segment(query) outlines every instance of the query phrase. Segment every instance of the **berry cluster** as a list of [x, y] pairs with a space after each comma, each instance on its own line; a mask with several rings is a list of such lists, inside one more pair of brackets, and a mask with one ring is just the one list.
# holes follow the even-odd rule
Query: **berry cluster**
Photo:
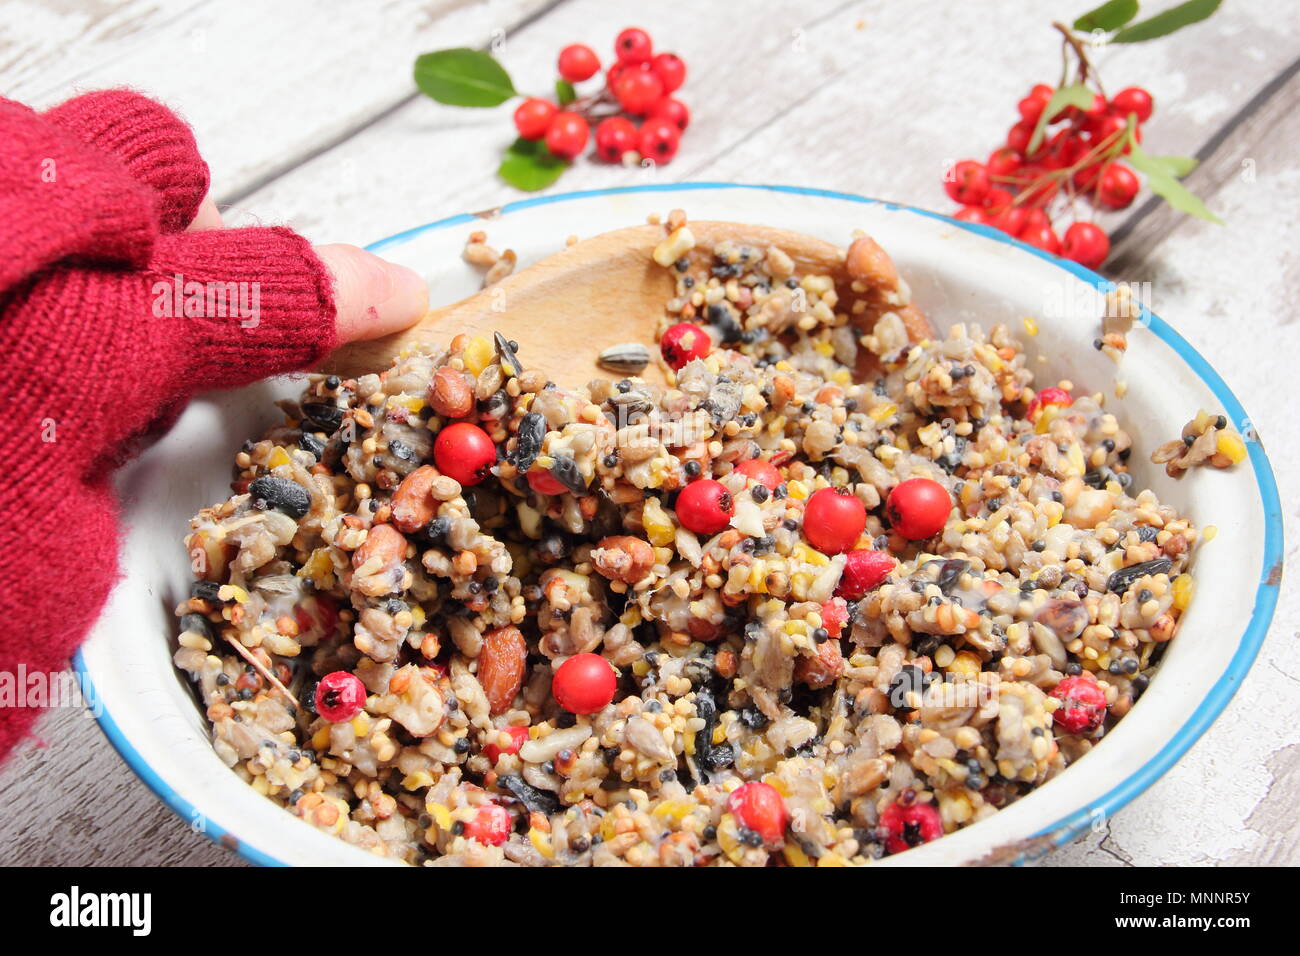
[[[629, 153], [662, 164], [672, 161], [691, 116], [686, 105], [672, 95], [685, 83], [686, 63], [674, 53], [654, 53], [650, 36], [640, 28], [626, 28], [615, 38], [615, 62], [604, 72], [604, 86], [599, 92], [564, 105], [538, 96], [526, 99], [514, 112], [514, 123], [521, 138], [533, 141], [542, 140], [552, 155], [570, 161], [586, 150], [591, 125], [595, 124], [595, 154], [610, 163], [622, 162]], [[562, 49], [557, 62], [563, 90], [600, 74], [602, 64], [594, 51], [584, 44], [572, 44]], [[631, 117], [641, 120], [639, 128]]]
[[1038, 84], [1018, 103], [1020, 118], [1009, 130], [1005, 145], [993, 151], [985, 163], [967, 159], [956, 163], [945, 175], [944, 187], [950, 197], [962, 205], [954, 216], [965, 221], [994, 226], [1029, 244], [1095, 269], [1101, 266], [1110, 251], [1106, 231], [1093, 222], [1074, 221], [1059, 238], [1048, 210], [1063, 196], [1062, 212], [1073, 213], [1075, 198], [1083, 196], [1104, 209], [1122, 209], [1131, 204], [1141, 186], [1135, 172], [1120, 160], [1141, 138], [1141, 126], [1153, 113], [1153, 99], [1146, 90], [1132, 86], [1109, 98], [1096, 91], [1087, 106], [1066, 106], [1043, 118], [1057, 91], [1045, 84]]

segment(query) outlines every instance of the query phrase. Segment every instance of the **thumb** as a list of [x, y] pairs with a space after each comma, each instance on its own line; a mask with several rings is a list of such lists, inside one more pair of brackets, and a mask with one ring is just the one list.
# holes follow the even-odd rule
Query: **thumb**
[[411, 269], [385, 260], [355, 246], [343, 244], [330, 244], [316, 247], [314, 251], [332, 275], [335, 285], [336, 328], [340, 344], [384, 336], [410, 326], [423, 316], [428, 306], [428, 292], [426, 282]]

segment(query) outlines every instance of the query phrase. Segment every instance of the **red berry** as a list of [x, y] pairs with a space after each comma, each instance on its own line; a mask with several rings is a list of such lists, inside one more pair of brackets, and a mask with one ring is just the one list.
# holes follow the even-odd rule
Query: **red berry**
[[597, 154], [603, 159], [612, 163], [618, 163], [625, 153], [636, 150], [638, 142], [638, 133], [634, 124], [625, 117], [617, 116], [603, 119], [595, 130], [595, 146]]
[[566, 486], [547, 470], [542, 468], [533, 468], [526, 473], [526, 479], [530, 487], [539, 494], [548, 495], [556, 495], [561, 494], [568, 490]]
[[464, 823], [464, 836], [487, 845], [498, 846], [506, 842], [513, 828], [513, 819], [506, 808], [497, 804], [488, 804], [479, 808], [473, 817]]
[[1050, 219], [1046, 213], [1041, 208], [1031, 208], [1026, 210], [1025, 218], [1021, 228], [1021, 232], [1032, 230], [1040, 229], [1044, 227], [1050, 227], [1051, 223]]
[[463, 486], [477, 485], [487, 477], [490, 469], [497, 461], [496, 448], [490, 437], [479, 426], [466, 422], [461, 422], [444, 427], [438, 434], [434, 444], [434, 456], [436, 465], [442, 473], [451, 477]]
[[575, 112], [565, 111], [559, 113], [553, 120], [545, 138], [547, 148], [554, 156], [567, 160], [571, 160], [580, 154], [586, 146], [589, 133], [586, 120]]
[[648, 115], [650, 119], [665, 119], [672, 123], [681, 131], [685, 131], [690, 121], [690, 111], [683, 102], [671, 97], [665, 97], [658, 102]]
[[821, 611], [822, 627], [826, 629], [832, 639], [838, 639], [841, 635], [844, 626], [848, 620], [848, 613], [845, 599], [841, 597], [834, 597], [822, 604]]
[[573, 714], [593, 714], [602, 710], [612, 701], [617, 689], [618, 678], [613, 668], [602, 656], [592, 653], [581, 653], [567, 659], [555, 670], [552, 685], [552, 695], [561, 708]]
[[1062, 256], [1093, 270], [1099, 268], [1105, 260], [1109, 252], [1110, 245], [1106, 232], [1092, 222], [1075, 222], [1064, 233], [1062, 244]]
[[804, 511], [803, 528], [804, 536], [818, 550], [828, 554], [839, 554], [852, 548], [864, 530], [866, 522], [866, 509], [860, 498], [842, 489], [823, 488], [808, 498]]
[[728, 810], [741, 826], [758, 834], [766, 846], [775, 847], [782, 845], [789, 818], [782, 796], [773, 786], [760, 782], [750, 782], [741, 785], [728, 796]]
[[836, 588], [835, 594], [848, 600], [858, 600], [869, 591], [880, 585], [897, 564], [894, 558], [887, 553], [870, 549], [857, 549], [847, 553], [846, 562], [839, 583]]
[[988, 193], [992, 186], [987, 169], [981, 164], [973, 160], [960, 160], [945, 175], [944, 186], [949, 196], [958, 203], [967, 204], [980, 204]]
[[1077, 170], [1072, 177], [1072, 181], [1076, 189], [1082, 192], [1088, 191], [1094, 187], [1102, 169], [1101, 163], [1093, 163]]
[[1070, 107], [1062, 114], [1060, 118], [1076, 121], [1082, 118], [1085, 122], [1096, 120], [1104, 116], [1108, 108], [1107, 102], [1101, 94], [1094, 93], [1091, 103], [1086, 109], [1080, 110], [1075, 107]]
[[1012, 126], [1008, 134], [1005, 146], [1023, 155], [1027, 154], [1027, 147], [1033, 136], [1035, 124], [1022, 121]]
[[1025, 226], [1017, 237], [1027, 244], [1053, 254], [1059, 254], [1061, 246], [1059, 238], [1050, 225], [1039, 225], [1037, 226]]
[[1038, 391], [1028, 405], [1026, 412], [1026, 418], [1032, 421], [1036, 419], [1042, 408], [1051, 405], [1062, 407], [1070, 407], [1073, 403], [1073, 399], [1069, 392], [1057, 387], [1047, 387]]
[[650, 37], [644, 30], [637, 28], [626, 28], [618, 34], [615, 41], [615, 51], [619, 62], [623, 64], [639, 64], [650, 60], [652, 55], [652, 45]]
[[695, 533], [709, 535], [719, 533], [727, 527], [734, 511], [733, 496], [722, 483], [713, 479], [700, 479], [688, 484], [679, 492], [676, 504], [676, 514], [683, 527]]
[[671, 161], [677, 152], [680, 141], [680, 131], [675, 123], [667, 119], [656, 118], [647, 120], [640, 129], [639, 150], [642, 156], [662, 165]]
[[997, 216], [1009, 208], [1015, 196], [1008, 190], [998, 187], [989, 190], [982, 204], [992, 215]]
[[986, 167], [988, 174], [995, 179], [1008, 177], [1014, 175], [1023, 164], [1024, 158], [1020, 152], [1005, 146], [994, 151], [987, 160]]
[[953, 214], [953, 218], [964, 221], [982, 225], [993, 225], [996, 218], [981, 206], [967, 205]]
[[661, 352], [666, 363], [674, 370], [679, 370], [691, 360], [704, 358], [710, 353], [712, 344], [710, 337], [702, 328], [691, 323], [677, 323], [666, 330], [660, 341]]
[[684, 83], [686, 75], [686, 66], [683, 60], [674, 53], [661, 53], [653, 57], [651, 64], [652, 68], [662, 81], [665, 92], [670, 93], [680, 88]]
[[653, 109], [664, 94], [663, 82], [653, 72], [641, 70], [627, 70], [620, 74], [613, 86], [613, 92], [622, 109], [635, 115], [645, 115]]
[[1147, 122], [1153, 112], [1154, 105], [1152, 95], [1144, 89], [1139, 87], [1129, 87], [1118, 92], [1111, 100], [1110, 108], [1121, 116], [1126, 117], [1131, 113], [1135, 114], [1139, 123]]
[[1131, 204], [1141, 186], [1135, 173], [1128, 167], [1120, 163], [1116, 162], [1108, 165], [1102, 173], [1097, 186], [1097, 198], [1101, 204], [1110, 208], [1121, 209]]
[[351, 673], [344, 671], [335, 671], [324, 676], [316, 686], [314, 700], [317, 714], [323, 719], [331, 723], [345, 723], [357, 716], [364, 708], [366, 697], [366, 689], [361, 680]]
[[1054, 92], [1054, 88], [1048, 84], [1042, 83], [1037, 83], [1031, 90], [1029, 95], [1034, 96], [1046, 97], [1050, 99]]
[[742, 462], [734, 469], [739, 473], [746, 476], [748, 480], [765, 486], [771, 491], [776, 489], [782, 483], [783, 478], [780, 472], [769, 460], [755, 457]]
[[886, 807], [880, 814], [880, 825], [889, 853], [898, 853], [939, 838], [943, 833], [942, 818], [932, 803], [913, 803], [906, 805], [900, 802], [895, 802]]
[[[1122, 136], [1127, 127], [1127, 118], [1114, 113], [1109, 113], [1100, 119], [1090, 124], [1089, 131], [1094, 141], [1099, 143], [1111, 137], [1116, 137], [1115, 143], [1119, 141], [1118, 137]], [[1142, 139], [1141, 126], [1135, 126], [1133, 132], [1133, 139], [1140, 143]], [[1131, 143], [1125, 140], [1122, 153], [1127, 154], [1131, 151]]]
[[1070, 734], [1087, 733], [1097, 729], [1105, 719], [1107, 711], [1107, 702], [1105, 693], [1093, 677], [1081, 675], [1063, 678], [1049, 694], [1062, 702], [1053, 715], [1056, 724]]
[[1014, 237], [1019, 235], [1023, 228], [1029, 211], [1023, 206], [1013, 206], [1006, 209], [996, 217], [995, 224], [998, 228]]
[[1052, 90], [1040, 84], [1027, 96], [1018, 102], [1018, 110], [1024, 122], [1037, 124], [1052, 95]]
[[558, 112], [558, 107], [550, 101], [539, 98], [528, 98], [517, 107], [513, 115], [515, 126], [520, 136], [525, 139], [536, 140], [544, 137]]
[[1048, 169], [1040, 165], [1027, 165], [1019, 172], [1028, 182], [1021, 188], [1021, 200], [1023, 204], [1032, 205], [1042, 205], [1050, 201], [1056, 194], [1059, 188], [1059, 184], [1057, 180], [1048, 176]]
[[582, 44], [571, 44], [560, 51], [557, 66], [560, 77], [571, 83], [584, 82], [600, 70], [599, 58], [591, 48]]
[[[485, 745], [482, 752], [494, 766], [501, 756], [517, 754], [521, 746], [528, 738], [528, 728], [521, 726], [509, 726], [501, 729], [510, 737], [509, 743], [503, 746], [495, 742]], [[495, 735], [503, 731], [496, 731], [493, 738], [495, 741]]]
[[910, 540], [921, 540], [932, 537], [943, 529], [952, 507], [951, 499], [946, 488], [937, 482], [926, 478], [911, 478], [893, 487], [886, 500], [886, 514], [894, 531]]

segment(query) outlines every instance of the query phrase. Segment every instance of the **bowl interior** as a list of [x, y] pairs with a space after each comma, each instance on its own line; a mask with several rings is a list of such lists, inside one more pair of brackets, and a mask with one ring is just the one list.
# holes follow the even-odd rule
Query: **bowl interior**
[[[1039, 384], [1068, 379], [1078, 388], [1102, 393], [1135, 439], [1135, 487], [1150, 487], [1166, 502], [1219, 531], [1197, 557], [1198, 592], [1153, 684], [1124, 721], [1079, 765], [987, 820], [894, 859], [905, 864], [970, 862], [996, 853], [1005, 859], [1039, 851], [1116, 809], [1152, 782], [1208, 726], [1240, 680], [1263, 636], [1277, 588], [1260, 587], [1281, 547], [1276, 495], [1261, 447], [1251, 442], [1251, 462], [1227, 472], [1200, 468], [1177, 482], [1146, 462], [1152, 448], [1176, 435], [1198, 408], [1227, 414], [1239, 428], [1249, 429], [1244, 412], [1209, 367], [1157, 318], [1131, 333], [1128, 353], [1118, 366], [1090, 344], [1099, 336], [1102, 300], [1089, 273], [1069, 269], [1001, 238], [914, 210], [825, 193], [701, 184], [549, 197], [516, 203], [495, 215], [457, 217], [375, 243], [385, 256], [411, 266], [428, 278], [433, 302], [452, 301], [476, 291], [480, 276], [459, 258], [468, 233], [483, 228], [494, 246], [515, 248], [522, 265], [560, 249], [567, 235], [587, 236], [644, 221], [647, 215], [684, 207], [691, 217], [751, 222], [791, 229], [843, 244], [855, 228], [871, 233], [891, 254], [918, 302], [942, 330], [957, 322], [1005, 323], [1025, 341]], [[378, 860], [293, 818], [248, 788], [217, 759], [191, 692], [169, 661], [176, 631], [172, 611], [191, 579], [180, 537], [198, 508], [228, 496], [230, 462], [240, 443], [278, 420], [273, 400], [296, 393], [302, 382], [283, 379], [196, 400], [166, 437], [119, 476], [127, 531], [121, 559], [125, 575], [79, 659], [111, 739], [141, 777], [190, 824], [259, 863], [370, 864]], [[574, 342], [574, 348], [599, 349], [613, 342]], [[1036, 319], [1037, 335], [1027, 335], [1024, 317]], [[501, 325], [525, 320], [505, 313]]]

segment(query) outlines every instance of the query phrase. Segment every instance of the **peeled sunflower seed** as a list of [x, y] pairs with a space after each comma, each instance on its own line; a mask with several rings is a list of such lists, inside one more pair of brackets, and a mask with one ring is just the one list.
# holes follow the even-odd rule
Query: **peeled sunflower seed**
[[601, 352], [598, 358], [598, 364], [608, 370], [625, 374], [637, 374], [644, 370], [650, 361], [649, 349], [642, 343], [626, 343], [610, 347]]

